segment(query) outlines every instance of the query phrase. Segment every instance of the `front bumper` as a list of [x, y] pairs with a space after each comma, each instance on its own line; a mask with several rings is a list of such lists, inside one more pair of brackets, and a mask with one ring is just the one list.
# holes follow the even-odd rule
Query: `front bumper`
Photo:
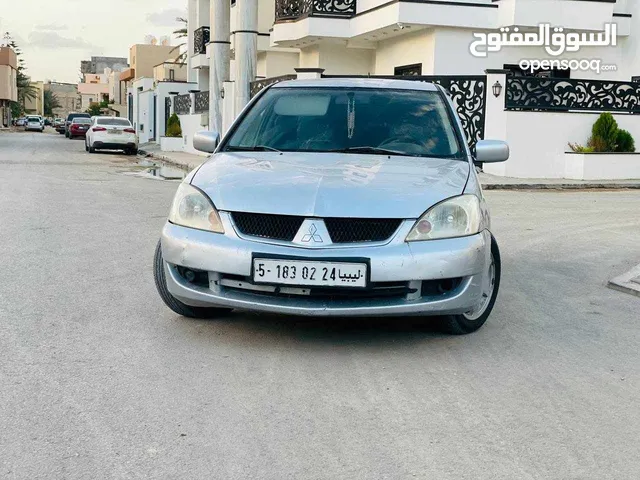
[[[339, 246], [335, 248], [311, 249], [263, 242], [259, 239], [240, 238], [236, 233], [227, 214], [220, 212], [226, 234], [217, 234], [178, 226], [167, 222], [162, 233], [161, 242], [168, 291], [180, 301], [191, 306], [213, 306], [296, 315], [331, 316], [439, 315], [465, 313], [481, 302], [481, 283], [490, 258], [491, 237], [488, 231], [467, 237], [453, 239], [406, 243], [404, 239], [412, 225], [412, 221], [404, 222], [392, 240], [385, 245], [369, 246]], [[367, 258], [370, 262], [370, 281], [375, 283], [392, 282], [407, 282], [413, 292], [401, 297], [323, 299], [300, 295], [279, 296], [224, 286], [220, 280], [228, 276], [235, 278], [245, 277], [249, 283], [252, 272], [252, 259], [261, 255], [301, 257], [313, 260]], [[421, 288], [423, 282], [458, 278], [457, 288], [444, 293], [426, 295]], [[197, 285], [186, 280], [177, 267], [208, 272], [209, 285]]]

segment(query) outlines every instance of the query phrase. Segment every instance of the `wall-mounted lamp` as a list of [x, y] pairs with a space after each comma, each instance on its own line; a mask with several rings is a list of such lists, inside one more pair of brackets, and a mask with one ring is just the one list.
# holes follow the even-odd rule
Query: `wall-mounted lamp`
[[499, 81], [495, 81], [497, 82], [492, 86], [492, 90], [494, 95], [496, 98], [500, 96], [502, 91], [503, 87]]
[[223, 87], [220, 91], [220, 95], [223, 100], [225, 96], [225, 91]]

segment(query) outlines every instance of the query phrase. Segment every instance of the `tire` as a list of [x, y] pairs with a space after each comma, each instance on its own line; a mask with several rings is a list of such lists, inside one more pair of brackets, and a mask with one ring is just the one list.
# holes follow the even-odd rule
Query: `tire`
[[89, 147], [85, 139], [85, 151], [88, 152], [89, 152]]
[[475, 332], [482, 327], [490, 315], [496, 301], [499, 289], [501, 274], [501, 259], [498, 245], [492, 234], [491, 236], [491, 257], [493, 261], [494, 274], [493, 287], [490, 298], [481, 311], [443, 317], [441, 325], [443, 330], [447, 333], [454, 335], [463, 335]]
[[182, 316], [192, 318], [214, 318], [225, 314], [231, 311], [231, 309], [223, 308], [192, 307], [183, 303], [178, 300], [169, 292], [167, 288], [163, 257], [162, 256], [161, 244], [159, 241], [155, 250], [154, 261], [154, 277], [157, 290], [159, 294], [166, 306], [176, 313]]

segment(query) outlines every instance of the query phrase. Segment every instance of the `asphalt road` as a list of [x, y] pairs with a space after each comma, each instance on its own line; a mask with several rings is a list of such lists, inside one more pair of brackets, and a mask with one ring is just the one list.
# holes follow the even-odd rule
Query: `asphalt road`
[[82, 140], [70, 141], [56, 134], [0, 133], [0, 478], [5, 479], [506, 479], [637, 479], [640, 475], [640, 299], [605, 287], [606, 281], [640, 263], [640, 192], [487, 192], [503, 257], [502, 288], [493, 315], [482, 330], [468, 337], [447, 337], [420, 320], [324, 320], [235, 313], [216, 321], [195, 321], [176, 316], [161, 303], [151, 276], [153, 251], [177, 183], [125, 175], [133, 158], [118, 154], [85, 154]]

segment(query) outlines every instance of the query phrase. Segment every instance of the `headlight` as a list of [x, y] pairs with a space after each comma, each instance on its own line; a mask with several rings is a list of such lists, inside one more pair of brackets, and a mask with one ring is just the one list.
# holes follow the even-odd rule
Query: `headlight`
[[462, 195], [444, 201], [432, 207], [418, 220], [406, 238], [407, 242], [459, 237], [471, 235], [481, 232], [482, 226], [482, 218], [479, 199], [474, 195]]
[[198, 189], [186, 183], [181, 183], [174, 198], [169, 215], [169, 221], [175, 224], [187, 227], [219, 233], [225, 233], [219, 216], [217, 211], [207, 196]]

